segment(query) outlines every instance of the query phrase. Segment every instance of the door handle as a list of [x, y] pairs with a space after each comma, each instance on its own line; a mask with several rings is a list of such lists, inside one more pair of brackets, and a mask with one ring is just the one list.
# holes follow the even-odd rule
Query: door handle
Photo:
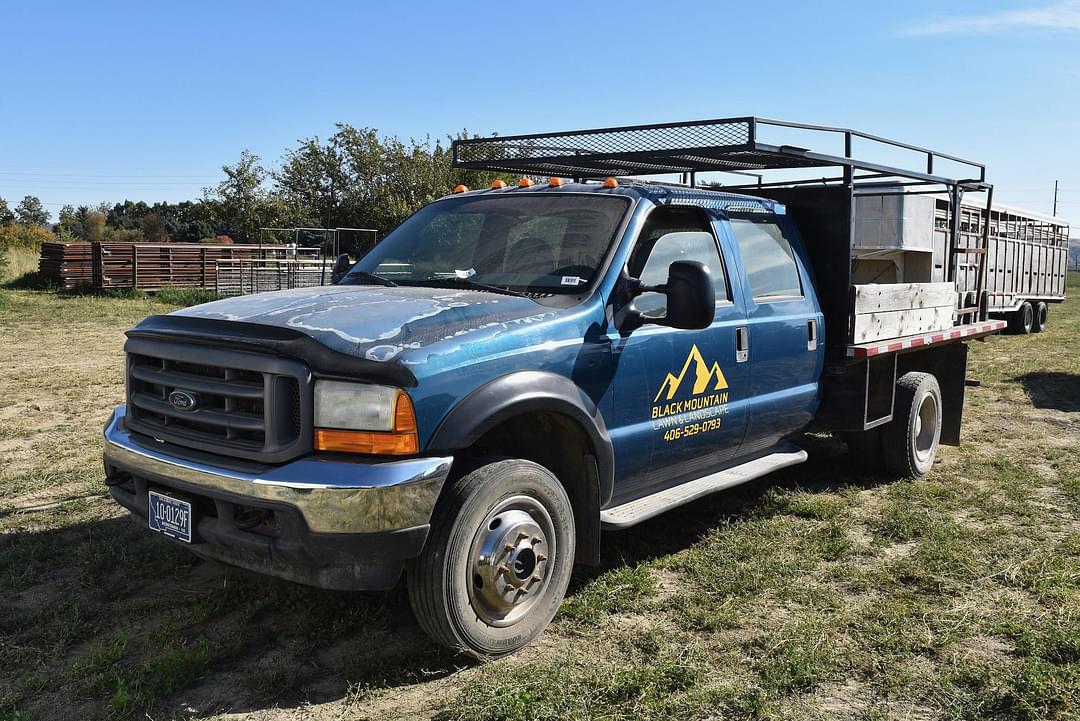
[[807, 343], [807, 350], [812, 351], [816, 350], [818, 343], [818, 328], [816, 319], [811, 319], [807, 321], [807, 334], [808, 338]]
[[749, 329], [746, 327], [738, 327], [736, 330], [736, 345], [735, 360], [739, 363], [747, 361], [749, 356]]

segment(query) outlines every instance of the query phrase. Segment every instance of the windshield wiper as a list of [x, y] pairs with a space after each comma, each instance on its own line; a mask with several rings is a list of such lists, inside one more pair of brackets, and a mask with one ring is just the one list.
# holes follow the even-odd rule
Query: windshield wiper
[[439, 285], [458, 286], [463, 286], [472, 289], [519, 297], [528, 297], [526, 293], [510, 289], [506, 287], [488, 284], [473, 280], [470, 278], [464, 278], [456, 277], [435, 278], [431, 278], [421, 281], [416, 284], [438, 287]]
[[347, 277], [357, 277], [374, 281], [379, 284], [388, 287], [398, 287], [398, 283], [390, 279], [368, 271], [355, 271], [350, 273], [349, 273]]

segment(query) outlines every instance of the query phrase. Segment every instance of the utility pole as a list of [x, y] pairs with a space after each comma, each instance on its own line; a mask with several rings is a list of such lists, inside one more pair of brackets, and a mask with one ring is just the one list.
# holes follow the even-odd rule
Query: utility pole
[[1056, 217], [1056, 213], [1058, 200], [1058, 189], [1059, 181], [1055, 180], [1054, 196], [1053, 201], [1053, 217]]

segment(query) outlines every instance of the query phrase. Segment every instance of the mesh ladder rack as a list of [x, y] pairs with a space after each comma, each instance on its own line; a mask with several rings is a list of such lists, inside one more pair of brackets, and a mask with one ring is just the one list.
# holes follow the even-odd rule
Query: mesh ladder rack
[[[875, 174], [867, 177], [894, 177], [973, 190], [986, 190], [985, 165], [933, 150], [845, 128], [806, 124], [748, 116], [678, 123], [627, 126], [563, 132], [455, 140], [452, 146], [454, 166], [459, 168], [581, 178], [687, 173], [840, 167]], [[778, 129], [799, 134], [806, 139], [825, 138], [827, 142], [843, 141], [843, 154], [818, 152], [802, 146], [763, 142], [762, 131]], [[916, 167], [891, 165], [854, 156], [853, 143], [858, 141], [870, 150], [907, 151], [925, 162]], [[964, 171], [965, 178], [938, 174], [934, 169], [944, 161]]]

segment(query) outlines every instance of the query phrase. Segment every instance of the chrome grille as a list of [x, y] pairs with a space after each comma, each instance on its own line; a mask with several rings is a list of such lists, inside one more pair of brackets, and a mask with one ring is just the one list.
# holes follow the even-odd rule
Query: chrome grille
[[[310, 450], [310, 440], [304, 436], [304, 428], [311, 427], [308, 372], [301, 363], [253, 353], [137, 339], [128, 341], [128, 425], [132, 430], [164, 441], [205, 451], [255, 460], [278, 462]], [[194, 402], [192, 408], [184, 407], [189, 400]]]

